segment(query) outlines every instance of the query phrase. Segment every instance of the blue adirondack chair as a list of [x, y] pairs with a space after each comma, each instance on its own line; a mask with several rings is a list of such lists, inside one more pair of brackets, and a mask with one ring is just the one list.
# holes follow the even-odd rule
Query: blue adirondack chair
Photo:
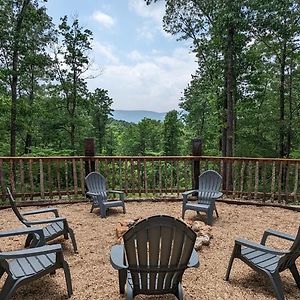
[[[63, 235], [65, 239], [69, 239], [69, 235], [73, 246], [74, 252], [78, 252], [74, 232], [69, 226], [66, 218], [60, 217], [56, 208], [50, 208], [35, 210], [34, 211], [20, 212], [13, 197], [9, 188], [7, 188], [7, 192], [11, 206], [14, 212], [17, 217], [22, 223], [28, 227], [39, 225], [47, 225], [43, 229], [44, 234], [46, 242], [50, 241], [62, 235]], [[42, 219], [31, 221], [25, 218], [25, 216], [45, 214], [46, 213], [53, 213], [55, 218], [46, 219]], [[33, 235], [29, 234], [24, 247], [29, 247], [33, 241]]]
[[[215, 201], [223, 195], [220, 191], [222, 180], [221, 175], [215, 171], [209, 170], [202, 173], [199, 177], [199, 188], [196, 190], [192, 190], [182, 193], [183, 197], [182, 216], [184, 220], [185, 210], [193, 210], [199, 212], [206, 212], [206, 223], [211, 225], [213, 220], [213, 211], [217, 212], [216, 213], [217, 217], [219, 217], [218, 213], [216, 208]], [[189, 196], [197, 193], [197, 201], [190, 201]]]
[[185, 270], [190, 267], [199, 267], [199, 262], [198, 255], [194, 249], [196, 234], [183, 222], [170, 216], [163, 216], [159, 215], [150, 217], [139, 222], [128, 230], [123, 236], [124, 245], [116, 245], [112, 247], [110, 259], [114, 269], [118, 270], [119, 274], [119, 286], [120, 294], [124, 294], [127, 281], [127, 300], [132, 299], [139, 294], [157, 295], [162, 294], [173, 294], [179, 299], [183, 299], [182, 277]]
[[[125, 196], [124, 192], [115, 190], [107, 190], [106, 185], [106, 181], [104, 177], [97, 172], [91, 172], [86, 176], [85, 180], [88, 191], [87, 190], [86, 195], [92, 197], [92, 202], [91, 213], [95, 207], [100, 207], [100, 214], [102, 218], [106, 216], [106, 212], [109, 208], [116, 207], [123, 207], [123, 213], [126, 214], [125, 205]], [[108, 199], [108, 194], [110, 193], [119, 195], [119, 200], [112, 200]]]
[[0, 238], [26, 234], [32, 235], [36, 241], [35, 246], [37, 247], [33, 248], [4, 252], [0, 252], [0, 279], [4, 273], [7, 275], [6, 279], [0, 293], [0, 300], [9, 300], [20, 286], [39, 278], [49, 273], [53, 274], [56, 269], [63, 268], [68, 292], [68, 297], [71, 297], [72, 293], [72, 287], [70, 271], [68, 264], [64, 259], [61, 245], [56, 244], [54, 245], [45, 245], [45, 238], [42, 229], [34, 228], [23, 228], [7, 231], [0, 231]]
[[[300, 277], [295, 263], [300, 254], [300, 226], [299, 226], [297, 235], [293, 236], [277, 231], [270, 229], [266, 230], [264, 233], [260, 243], [256, 243], [242, 239], [236, 239], [232, 254], [224, 280], [228, 281], [233, 262], [235, 258], [240, 259], [256, 271], [265, 275], [270, 279], [277, 300], [285, 300], [282, 284], [280, 277], [280, 272], [289, 269], [293, 276], [299, 289], [300, 289]], [[290, 248], [286, 250], [279, 250], [265, 246], [268, 236], [273, 236], [293, 242]], [[300, 298], [300, 294], [298, 294], [298, 298]]]

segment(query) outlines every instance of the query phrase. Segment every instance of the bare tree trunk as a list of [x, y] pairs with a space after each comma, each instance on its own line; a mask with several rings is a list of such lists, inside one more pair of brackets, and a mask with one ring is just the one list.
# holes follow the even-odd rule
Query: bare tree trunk
[[286, 42], [285, 40], [282, 49], [280, 63], [280, 80], [279, 101], [279, 157], [286, 157], [286, 151], [285, 134], [286, 130], [285, 117], [285, 79], [286, 57]]
[[[235, 104], [234, 97], [235, 78], [234, 73], [234, 38], [235, 32], [233, 24], [229, 22], [228, 26], [227, 39], [227, 43], [225, 53], [225, 87], [224, 110], [224, 114], [225, 118], [224, 123], [227, 126], [223, 129], [222, 144], [222, 156], [232, 157], [234, 153], [234, 102]], [[232, 190], [233, 179], [232, 178], [232, 165], [227, 162], [224, 163], [223, 182], [223, 187], [228, 190]]]
[[15, 30], [13, 50], [12, 70], [11, 91], [11, 125], [10, 148], [10, 156], [16, 156], [16, 144], [17, 122], [17, 96], [18, 74], [18, 66], [19, 56], [20, 44], [19, 46], [20, 40], [20, 35], [22, 27], [22, 24], [26, 10], [30, 3], [30, 0], [24, 0], [21, 10], [18, 16]]

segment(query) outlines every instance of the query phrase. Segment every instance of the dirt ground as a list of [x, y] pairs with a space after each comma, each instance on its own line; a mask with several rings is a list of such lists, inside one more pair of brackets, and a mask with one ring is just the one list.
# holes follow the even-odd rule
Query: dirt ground
[[[185, 292], [185, 299], [204, 299], [212, 300], [217, 299], [270, 300], [275, 298], [268, 280], [252, 270], [245, 264], [238, 260], [234, 262], [229, 283], [223, 280], [235, 238], [240, 237], [259, 242], [265, 229], [271, 228], [295, 235], [300, 223], [300, 213], [280, 208], [231, 205], [233, 204], [216, 203], [220, 217], [214, 221], [212, 231], [213, 239], [208, 247], [204, 247], [199, 253], [200, 267], [196, 269], [188, 269], [185, 273], [183, 279], [183, 285]], [[140, 203], [135, 202], [126, 204], [127, 212], [125, 216], [120, 208], [111, 209], [105, 219], [100, 218], [97, 210], [90, 214], [90, 204], [86, 203], [65, 205], [57, 205], [60, 215], [65, 216], [75, 233], [80, 254], [73, 254], [71, 242], [60, 239], [54, 241], [63, 244], [65, 258], [70, 265], [73, 288], [72, 300], [124, 299], [118, 292], [118, 272], [111, 267], [109, 259], [110, 247], [116, 243], [115, 229], [119, 221], [123, 221], [141, 216], [145, 217], [157, 214], [167, 214], [180, 218], [181, 212], [181, 203], [150, 202]], [[12, 299], [19, 300], [67, 299], [67, 293], [62, 268], [53, 275], [48, 275], [19, 289]], [[288, 270], [281, 275], [287, 300], [300, 300], [300, 292]], [[0, 230], [22, 227], [11, 209], [0, 210]], [[6, 239], [1, 238], [0, 251], [22, 248], [24, 238]], [[176, 299], [171, 294], [162, 297], [144, 296], [137, 296], [136, 299]], [[269, 245], [288, 248], [288, 244], [271, 238]], [[194, 211], [186, 211], [186, 218], [195, 220], [199, 218]], [[0, 279], [0, 289], [2, 286], [5, 278]], [[300, 257], [296, 263], [300, 271]], [[37, 209], [34, 207], [21, 209], [24, 210]]]

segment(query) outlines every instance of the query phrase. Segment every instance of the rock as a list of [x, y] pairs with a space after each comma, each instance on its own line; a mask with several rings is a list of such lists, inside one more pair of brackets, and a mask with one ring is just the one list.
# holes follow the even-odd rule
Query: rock
[[192, 228], [191, 226], [192, 230], [195, 230], [193, 231], [197, 232], [201, 230], [203, 226], [202, 222], [198, 221], [196, 221], [192, 224]]
[[199, 237], [197, 237], [195, 243], [194, 248], [196, 251], [200, 251], [202, 248], [202, 244], [203, 246], [202, 241]]
[[197, 241], [203, 245], [208, 246], [210, 243], [210, 237], [207, 235], [200, 235], [202, 236], [198, 236], [196, 240], [197, 243]]
[[119, 223], [116, 228], [116, 234], [117, 238], [120, 238], [128, 229], [128, 227], [127, 226], [123, 226]]

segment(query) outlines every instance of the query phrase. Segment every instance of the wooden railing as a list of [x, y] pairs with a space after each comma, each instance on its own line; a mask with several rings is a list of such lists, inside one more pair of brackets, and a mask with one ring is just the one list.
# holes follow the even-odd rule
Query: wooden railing
[[[87, 173], [94, 169], [105, 175], [109, 188], [124, 190], [129, 198], [158, 198], [173, 196], [180, 196], [181, 192], [191, 189], [193, 185], [193, 167], [195, 163], [200, 163], [200, 172], [213, 168], [227, 178], [223, 185], [223, 190], [227, 197], [238, 199], [243, 199], [284, 203], [298, 203], [300, 198], [299, 177], [299, 168], [300, 160], [292, 159], [247, 158], [193, 156], [177, 157], [172, 156], [156, 157], [102, 157], [98, 156], [92, 157], [75, 156], [77, 157], [0, 157], [0, 166], [1, 204], [7, 203], [6, 196], [6, 187], [10, 187], [14, 195], [22, 201], [57, 199], [72, 200], [76, 199], [80, 200], [85, 199], [85, 188], [84, 179]], [[225, 176], [230, 169], [230, 178]]]

